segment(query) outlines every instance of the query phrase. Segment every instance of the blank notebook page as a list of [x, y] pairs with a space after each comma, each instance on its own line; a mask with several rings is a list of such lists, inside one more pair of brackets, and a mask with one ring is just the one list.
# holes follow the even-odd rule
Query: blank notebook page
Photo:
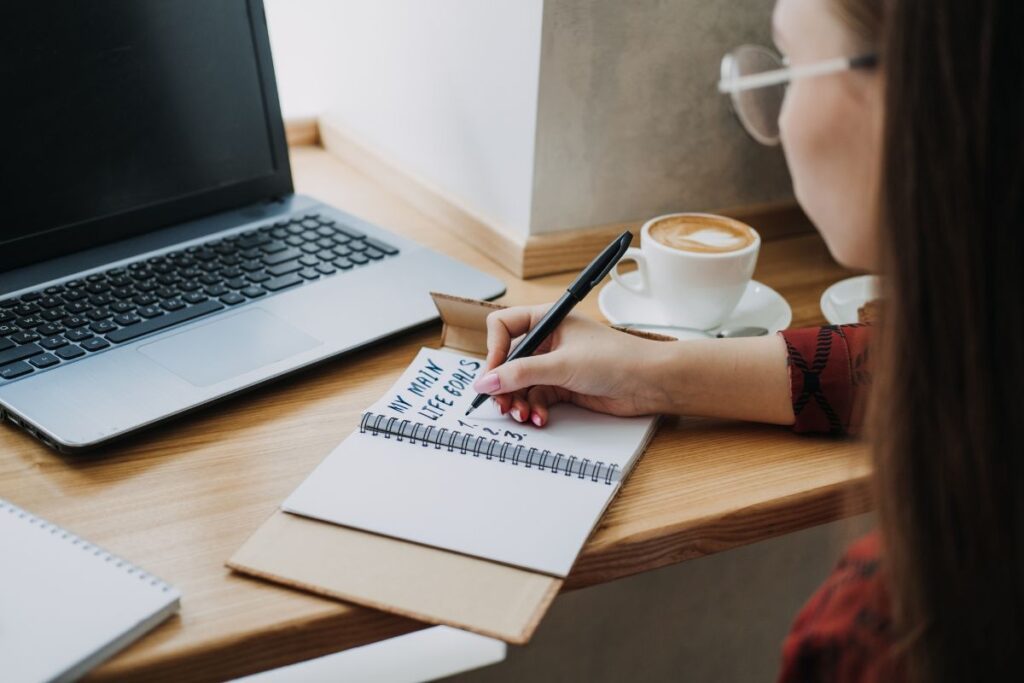
[[9, 683], [25, 681], [66, 681], [79, 677], [167, 617], [178, 608], [180, 595], [173, 587], [68, 532], [0, 499], [0, 680]]
[[281, 506], [285, 511], [560, 576], [567, 575], [581, 548], [653, 432], [654, 417], [620, 418], [590, 412], [571, 405], [556, 405], [545, 428], [519, 423], [499, 414], [490, 401], [467, 418], [463, 414], [475, 395], [470, 384], [482, 372], [480, 360], [450, 352], [424, 348], [395, 385], [365, 414], [360, 428], [334, 450]]

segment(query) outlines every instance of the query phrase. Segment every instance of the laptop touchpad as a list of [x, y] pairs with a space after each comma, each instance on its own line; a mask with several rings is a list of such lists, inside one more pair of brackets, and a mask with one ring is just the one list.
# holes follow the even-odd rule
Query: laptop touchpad
[[261, 308], [251, 308], [239, 314], [184, 331], [140, 347], [139, 352], [195, 386], [204, 387], [247, 373], [317, 346], [322, 342]]

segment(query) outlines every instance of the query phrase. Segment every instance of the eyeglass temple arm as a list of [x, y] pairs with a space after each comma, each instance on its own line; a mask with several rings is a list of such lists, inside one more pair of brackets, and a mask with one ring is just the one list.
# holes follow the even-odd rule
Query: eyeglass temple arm
[[869, 54], [850, 58], [842, 57], [823, 61], [812, 64], [791, 67], [729, 79], [723, 79], [718, 82], [718, 90], [722, 93], [733, 93], [770, 86], [783, 84], [795, 79], [836, 73], [849, 69], [874, 67], [877, 63], [877, 55]]

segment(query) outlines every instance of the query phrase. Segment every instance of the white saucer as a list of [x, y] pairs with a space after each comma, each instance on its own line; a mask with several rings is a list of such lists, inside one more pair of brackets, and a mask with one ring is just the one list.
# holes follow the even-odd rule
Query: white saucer
[[848, 278], [835, 283], [826, 289], [820, 300], [820, 307], [823, 314], [830, 324], [850, 324], [859, 322], [857, 310], [878, 296], [878, 277], [871, 275], [865, 275]]
[[[651, 328], [647, 331], [674, 336], [680, 339], [697, 339], [715, 335], [720, 329], [748, 326], [764, 327], [773, 333], [788, 327], [792, 319], [791, 307], [780, 294], [766, 285], [752, 280], [734, 311], [727, 321], [720, 326], [707, 331], [707, 333]], [[633, 323], [643, 323], [654, 326], [668, 324], [661, 311], [651, 299], [628, 292], [613, 280], [600, 291], [598, 300], [600, 311], [612, 324]], [[639, 277], [638, 271], [623, 273], [623, 277], [630, 284]], [[644, 325], [638, 325], [635, 329], [645, 329]]]

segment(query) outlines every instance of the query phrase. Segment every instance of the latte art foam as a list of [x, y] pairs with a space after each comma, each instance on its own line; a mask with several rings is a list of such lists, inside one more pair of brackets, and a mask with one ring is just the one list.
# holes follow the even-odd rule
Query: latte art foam
[[740, 250], [754, 243], [755, 235], [751, 229], [744, 224], [721, 217], [692, 216], [667, 218], [649, 227], [649, 236], [660, 244], [677, 250], [702, 253], [722, 253]]

